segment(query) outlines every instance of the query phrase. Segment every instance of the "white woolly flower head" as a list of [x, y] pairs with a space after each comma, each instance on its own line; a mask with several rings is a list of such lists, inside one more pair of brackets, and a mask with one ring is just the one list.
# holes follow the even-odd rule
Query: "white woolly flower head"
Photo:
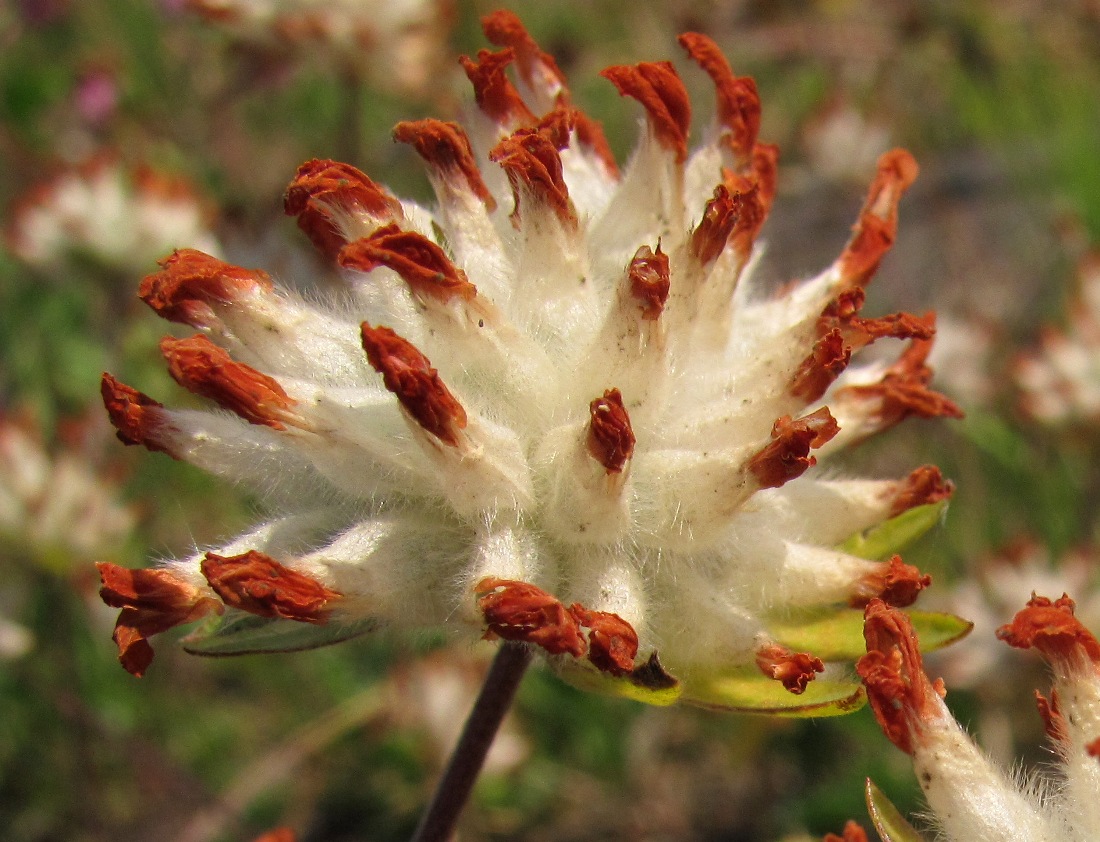
[[[348, 293], [337, 301], [307, 301], [258, 271], [232, 266], [193, 251], [176, 252], [142, 283], [141, 296], [162, 316], [200, 330], [193, 338], [166, 338], [161, 347], [176, 380], [230, 412], [174, 411], [105, 375], [104, 399], [121, 437], [263, 490], [278, 516], [226, 546], [146, 572], [104, 567], [105, 599], [125, 609], [118, 633], [124, 664], [137, 673], [149, 663], [148, 634], [223, 608], [337, 628], [370, 625], [449, 627], [539, 645], [584, 680], [612, 676], [646, 691], [679, 687], [675, 679], [745, 669], [786, 700], [823, 670], [823, 658], [798, 650], [813, 635], [798, 619], [842, 616], [857, 640], [868, 598], [911, 603], [928, 578], [862, 535], [892, 518], [929, 525], [952, 490], [934, 467], [919, 468], [901, 480], [838, 479], [814, 467], [818, 459], [876, 434], [908, 416], [957, 415], [956, 406], [928, 388], [932, 316], [861, 317], [863, 289], [895, 236], [897, 202], [917, 171], [907, 152], [885, 154], [847, 248], [822, 274], [769, 295], [750, 286], [757, 237], [774, 195], [776, 149], [758, 142], [759, 102], [751, 79], [736, 78], [712, 41], [691, 33], [679, 41], [717, 86], [717, 115], [698, 150], [687, 152], [691, 109], [683, 83], [668, 62], [609, 68], [602, 74], [647, 111], [639, 146], [620, 173], [596, 122], [573, 106], [561, 72], [509, 12], [486, 18], [487, 37], [504, 50], [462, 59], [478, 99], [467, 128], [435, 120], [398, 124], [394, 134], [426, 160], [437, 200], [431, 207], [399, 200], [353, 167], [325, 160], [304, 163], [286, 193], [286, 207], [319, 248], [344, 268]], [[893, 363], [848, 367], [854, 352], [882, 336], [910, 340]], [[856, 703], [859, 685], [818, 681], [807, 696]], [[834, 643], [824, 659], [851, 657]], [[220, 647], [218, 632], [195, 650]]]
[[[874, 599], [866, 608], [866, 654], [856, 666], [866, 685], [869, 702], [887, 737], [912, 757], [914, 768], [941, 838], [950, 842], [1013, 842], [1024, 839], [1040, 842], [1092, 842], [1100, 837], [1100, 651], [1100, 643], [1076, 618], [1074, 601], [1065, 595], [1056, 600], [1033, 595], [1025, 608], [997, 631], [997, 638], [1019, 649], [1036, 648], [1051, 667], [1054, 686], [1048, 698], [1036, 691], [1037, 704], [1058, 757], [1057, 781], [1032, 780], [1005, 772], [979, 749], [952, 716], [941, 698], [947, 693], [941, 680], [929, 681], [912, 625], [903, 613]], [[868, 804], [883, 842], [920, 842], [920, 838], [873, 784], [868, 781]]]

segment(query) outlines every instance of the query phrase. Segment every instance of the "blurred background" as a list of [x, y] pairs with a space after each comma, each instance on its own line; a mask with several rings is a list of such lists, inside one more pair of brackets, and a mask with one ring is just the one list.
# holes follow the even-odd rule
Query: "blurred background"
[[[138, 681], [119, 668], [109, 634], [116, 614], [97, 599], [96, 559], [134, 566], [216, 539], [247, 523], [257, 504], [189, 467], [115, 442], [97, 397], [100, 372], [108, 369], [143, 391], [186, 403], [155, 350], [164, 326], [135, 298], [138, 280], [175, 246], [195, 246], [305, 289], [336, 283], [282, 210], [281, 193], [300, 162], [313, 157], [346, 159], [401, 195], [429, 200], [429, 185], [412, 153], [389, 139], [395, 121], [432, 115], [453, 120], [468, 92], [456, 58], [486, 46], [477, 20], [500, 5], [513, 9], [566, 73], [578, 104], [603, 122], [620, 161], [631, 151], [640, 111], [596, 74], [606, 65], [668, 58], [685, 68], [674, 36], [692, 29], [714, 37], [738, 74], [755, 76], [764, 105], [762, 139], [781, 146], [779, 197], [763, 235], [770, 246], [761, 271], [774, 283], [821, 270], [841, 251], [881, 151], [902, 144], [921, 162], [922, 176], [902, 203], [899, 241], [872, 286], [866, 313], [938, 310], [937, 385], [968, 410], [963, 422], [910, 422], [857, 454], [860, 472], [893, 477], [929, 461], [959, 485], [945, 523], [906, 555], [938, 580], [922, 601], [978, 621], [974, 636], [931, 662], [948, 683], [950, 705], [997, 757], [1039, 764], [1045, 756], [1031, 695], [1042, 670], [993, 641], [992, 632], [1034, 589], [1074, 594], [1088, 623], [1100, 621], [1097, 533], [1100, 483], [1100, 264], [1091, 251], [1100, 237], [1100, 5], [1092, 0], [726, 2], [593, 0], [497, 3], [445, 0], [6, 0], [0, 9], [0, 438], [0, 829], [19, 842], [248, 841], [272, 827], [291, 826], [302, 842], [407, 839], [484, 672], [486, 652], [384, 634], [309, 653], [216, 660], [192, 658], [164, 639], [149, 675]], [[779, 721], [637, 705], [583, 694], [533, 669], [462, 823], [462, 840], [797, 840], [839, 831], [847, 817], [867, 824], [861, 789], [868, 775], [907, 813], [920, 808], [908, 760], [884, 739], [867, 710], [839, 720]], [[703, 73], [684, 70], [701, 126], [713, 97]]]

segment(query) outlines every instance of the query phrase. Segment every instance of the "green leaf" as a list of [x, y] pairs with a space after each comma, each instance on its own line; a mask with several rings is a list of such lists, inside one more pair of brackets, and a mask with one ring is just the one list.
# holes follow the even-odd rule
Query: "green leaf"
[[875, 827], [883, 842], [923, 842], [922, 838], [879, 788], [868, 778], [866, 782], [866, 800], [869, 814]]
[[850, 713], [862, 707], [866, 700], [862, 686], [857, 683], [817, 679], [809, 683], [802, 694], [796, 695], [785, 689], [782, 684], [761, 674], [744, 671], [732, 675], [718, 676], [701, 681], [693, 681], [686, 686], [683, 698], [685, 703], [709, 709], [796, 718], [836, 716]]
[[896, 553], [924, 534], [941, 520], [949, 501], [945, 499], [938, 502], [914, 507], [862, 533], [856, 533], [839, 545], [839, 550], [861, 558], [876, 560], [884, 559]]
[[291, 652], [318, 648], [342, 642], [376, 629], [379, 623], [371, 619], [350, 623], [331, 622], [319, 625], [280, 618], [266, 618], [240, 611], [231, 611], [205, 624], [182, 640], [183, 649], [191, 654], [207, 656], [227, 656], [264, 653]]
[[[814, 614], [791, 620], [769, 624], [769, 630], [777, 641], [796, 651], [808, 651], [825, 661], [850, 661], [864, 654], [866, 650], [863, 634], [864, 616], [862, 609], [843, 608], [823, 614]], [[973, 627], [973, 623], [951, 614], [920, 611], [905, 611], [918, 635], [921, 650], [926, 652], [941, 648], [966, 636]]]
[[662, 668], [654, 652], [648, 661], [628, 676], [616, 677], [598, 671], [583, 662], [572, 660], [561, 660], [559, 674], [564, 681], [581, 690], [628, 699], [659, 707], [669, 706], [679, 701], [683, 691], [682, 684]]

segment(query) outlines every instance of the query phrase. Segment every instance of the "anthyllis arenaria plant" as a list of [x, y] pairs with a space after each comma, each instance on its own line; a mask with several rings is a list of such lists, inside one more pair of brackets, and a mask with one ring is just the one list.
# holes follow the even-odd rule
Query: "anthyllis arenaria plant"
[[[718, 108], [700, 146], [689, 152], [690, 104], [683, 82], [669, 62], [610, 67], [602, 75], [645, 110], [638, 148], [620, 171], [596, 122], [574, 106], [560, 70], [509, 12], [496, 12], [483, 21], [488, 39], [502, 50], [461, 59], [477, 101], [464, 126], [430, 119], [398, 124], [393, 135], [423, 157], [437, 198], [432, 206], [398, 199], [353, 166], [317, 159], [302, 165], [286, 192], [285, 209], [346, 278], [346, 292], [333, 300], [303, 297], [258, 270], [230, 265], [193, 250], [178, 250], [141, 283], [140, 295], [160, 316], [198, 331], [160, 344], [176, 381], [221, 407], [213, 412], [171, 409], [105, 374], [102, 395], [120, 437], [260, 490], [275, 515], [227, 544], [143, 571], [101, 564], [104, 600], [122, 609], [115, 633], [123, 666], [140, 676], [153, 658], [148, 638], [175, 625], [213, 618], [186, 646], [210, 654], [319, 645], [378, 626], [450, 628], [469, 636], [537, 644], [575, 682], [663, 704], [682, 696], [721, 707], [837, 712], [861, 703], [859, 684], [822, 674], [828, 660], [853, 660], [862, 649], [862, 606], [873, 598], [909, 605], [929, 579], [892, 553], [899, 543], [935, 522], [952, 488], [935, 467], [920, 467], [901, 479], [844, 479], [818, 463], [910, 417], [959, 416], [957, 406], [928, 387], [933, 314], [861, 317], [864, 289], [895, 237], [898, 202], [918, 171], [907, 151], [885, 153], [847, 247], [823, 273], [770, 294], [751, 286], [758, 237], [775, 193], [777, 149], [757, 141], [761, 109], [753, 80], [736, 76], [709, 37], [686, 33], [679, 43], [715, 84]], [[884, 336], [907, 341], [890, 361], [850, 367], [857, 351]], [[916, 615], [932, 641], [958, 634], [960, 624], [939, 615]]]
[[[954, 719], [942, 699], [946, 692], [942, 680], [931, 681], [924, 671], [918, 641], [907, 616], [875, 599], [866, 609], [866, 653], [856, 667], [866, 684], [870, 704], [887, 737], [910, 756], [940, 838], [954, 842], [1096, 842], [1100, 833], [1100, 643], [1076, 618], [1074, 601], [1066, 595], [1054, 600], [1034, 594], [1026, 606], [995, 634], [1008, 645], [1022, 649], [1035, 648], [1047, 662], [1053, 675], [1053, 688], [1048, 697], [1036, 690], [1035, 699], [1058, 759], [1056, 780], [1039, 781], [1008, 773], [989, 760]], [[920, 837], [869, 781], [868, 800], [874, 822], [885, 842], [919, 842]]]

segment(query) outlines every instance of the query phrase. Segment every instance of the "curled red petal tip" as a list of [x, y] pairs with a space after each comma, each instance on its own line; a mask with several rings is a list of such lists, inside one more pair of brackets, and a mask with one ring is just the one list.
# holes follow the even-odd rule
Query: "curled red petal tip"
[[630, 287], [630, 293], [639, 304], [642, 320], [655, 321], [660, 317], [668, 298], [670, 290], [670, 267], [668, 255], [662, 252], [659, 242], [655, 251], [648, 246], [642, 246], [636, 252], [627, 270], [627, 276]]
[[955, 487], [953, 482], [944, 478], [939, 468], [933, 465], [925, 465], [914, 470], [901, 482], [893, 493], [890, 516], [894, 517], [916, 506], [933, 504], [949, 498], [953, 495]]
[[424, 430], [451, 446], [458, 446], [459, 431], [467, 426], [466, 411], [447, 388], [427, 358], [409, 342], [387, 327], [372, 328], [366, 321], [361, 325], [362, 342], [371, 366], [382, 375], [385, 387], [396, 396], [402, 405]]
[[896, 745], [908, 754], [914, 753], [913, 738], [919, 731], [922, 721], [939, 716], [941, 711], [939, 697], [943, 695], [942, 682], [932, 684], [925, 673], [916, 635], [908, 617], [898, 609], [887, 606], [882, 600], [874, 599], [865, 608], [864, 635], [868, 652], [857, 661], [856, 670], [866, 686], [869, 704], [886, 736]]
[[913, 156], [904, 149], [895, 149], [885, 153], [880, 157], [876, 176], [870, 188], [853, 235], [840, 259], [841, 272], [847, 284], [863, 286], [869, 282], [886, 252], [893, 246], [897, 229], [897, 209], [901, 196], [916, 179], [919, 169]]
[[112, 424], [116, 429], [116, 437], [126, 445], [142, 445], [151, 451], [162, 452], [177, 458], [170, 449], [163, 434], [167, 420], [167, 412], [162, 404], [141, 392], [122, 383], [108, 373], [103, 373], [101, 381], [101, 395]]
[[480, 50], [476, 62], [465, 55], [461, 57], [460, 61], [474, 89], [476, 103], [483, 113], [504, 131], [513, 131], [518, 128], [532, 126], [537, 120], [506, 75], [505, 70], [515, 57], [515, 51], [509, 47], [498, 52]]
[[1036, 705], [1041, 718], [1043, 719], [1045, 731], [1049, 739], [1056, 744], [1065, 744], [1068, 740], [1068, 725], [1061, 710], [1057, 691], [1055, 688], [1048, 699], [1038, 690], [1034, 691]]
[[513, 51], [519, 74], [527, 85], [534, 87], [540, 73], [544, 74], [564, 91], [566, 79], [553, 57], [542, 50], [528, 32], [517, 15], [511, 11], [502, 9], [492, 12], [481, 19], [482, 29], [487, 39], [495, 46], [509, 48]]
[[169, 374], [183, 387], [196, 394], [213, 400], [253, 424], [268, 426], [280, 430], [285, 429], [285, 422], [295, 419], [292, 410], [295, 402], [275, 379], [231, 358], [227, 352], [200, 334], [186, 339], [164, 338], [159, 346], [168, 364]]
[[631, 625], [619, 615], [608, 612], [591, 611], [574, 602], [569, 611], [580, 626], [588, 628], [588, 659], [599, 670], [615, 676], [629, 675], [634, 669], [634, 661], [637, 655], [639, 644], [638, 635]]
[[514, 221], [518, 221], [521, 211], [521, 195], [527, 191], [554, 211], [565, 226], [571, 230], [577, 227], [577, 217], [565, 183], [561, 160], [555, 139], [557, 124], [552, 124], [542, 129], [520, 129], [500, 142], [490, 153], [489, 157], [505, 170], [512, 186], [515, 199]]
[[674, 153], [677, 163], [683, 163], [687, 156], [687, 141], [691, 116], [690, 100], [682, 81], [671, 64], [667, 62], [644, 62], [633, 66], [623, 65], [609, 67], [601, 71], [601, 75], [613, 83], [621, 95], [636, 99], [646, 110], [651, 130], [660, 144]]
[[270, 277], [261, 270], [250, 270], [227, 263], [195, 249], [180, 249], [160, 261], [161, 271], [147, 275], [140, 284], [139, 297], [164, 319], [197, 327], [206, 325], [213, 316], [211, 305], [217, 303], [229, 303], [254, 290], [270, 291], [273, 287]]
[[761, 105], [755, 82], [751, 77], [736, 77], [727, 60], [715, 42], [707, 36], [699, 33], [684, 33], [678, 37], [678, 41], [688, 54], [711, 78], [715, 86], [717, 98], [717, 116], [719, 123], [728, 130], [727, 141], [740, 166], [749, 161], [756, 143], [761, 121]]
[[430, 119], [400, 122], [394, 127], [393, 136], [396, 141], [411, 145], [423, 160], [439, 172], [443, 178], [462, 182], [468, 190], [478, 197], [490, 212], [495, 209], [496, 203], [485, 184], [475, 160], [470, 142], [464, 130], [456, 123]]
[[776, 488], [799, 476], [817, 462], [809, 453], [810, 449], [819, 447], [827, 442], [839, 432], [839, 427], [827, 407], [823, 407], [808, 415], [794, 421], [787, 415], [776, 420], [771, 433], [772, 441], [749, 460], [748, 467], [762, 488]]
[[896, 607], [905, 607], [913, 604], [919, 596], [920, 592], [932, 584], [932, 576], [921, 573], [919, 569], [912, 565], [905, 564], [899, 555], [895, 555], [887, 562], [882, 562], [875, 571], [866, 575], [857, 583], [856, 590], [849, 603], [852, 607], [864, 607], [873, 599], [879, 599], [889, 606]]
[[333, 260], [347, 240], [341, 226], [340, 215], [361, 213], [379, 221], [403, 217], [403, 212], [399, 202], [365, 174], [351, 165], [327, 159], [313, 159], [302, 164], [284, 194], [284, 210], [287, 215], [296, 217], [300, 228], [322, 254]]
[[798, 653], [778, 644], [769, 644], [756, 651], [756, 665], [768, 677], [781, 682], [788, 691], [796, 695], [803, 693], [809, 682], [815, 678], [815, 674], [824, 672], [824, 665], [821, 659], [806, 653]]
[[1024, 649], [1035, 647], [1049, 661], [1069, 664], [1084, 659], [1100, 667], [1100, 643], [1093, 635], [1075, 616], [1075, 602], [1066, 594], [1056, 600], [1034, 595], [1023, 609], [1016, 614], [1012, 621], [997, 630], [997, 637], [1014, 647]]
[[100, 596], [107, 605], [122, 609], [116, 623], [113, 638], [119, 650], [119, 661], [127, 671], [138, 677], [142, 676], [154, 658], [148, 638], [171, 628], [197, 620], [211, 612], [219, 612], [223, 609], [218, 602], [168, 570], [124, 568], [113, 564], [100, 562], [96, 564], [102, 583]]
[[456, 297], [468, 301], [476, 296], [476, 287], [469, 282], [464, 272], [453, 263], [442, 248], [418, 232], [401, 230], [396, 224], [390, 224], [376, 229], [372, 234], [349, 243], [340, 252], [338, 261], [341, 266], [367, 272], [379, 266], [386, 266], [401, 276], [415, 294], [425, 299], [432, 299], [445, 303]]
[[705, 207], [702, 218], [691, 234], [691, 251], [700, 264], [706, 266], [718, 257], [724, 249], [740, 218], [740, 194], [731, 194], [724, 184], [719, 184]]
[[608, 474], [621, 472], [632, 455], [636, 441], [631, 426], [628, 414], [623, 404], [621, 392], [617, 389], [605, 390], [603, 397], [592, 400], [589, 406], [590, 419], [586, 444], [589, 454], [606, 469]]
[[847, 367], [852, 359], [852, 349], [839, 329], [833, 329], [816, 340], [811, 352], [796, 370], [791, 382], [790, 389], [791, 394], [804, 400], [808, 403], [818, 400]]
[[341, 594], [328, 588], [313, 578], [283, 565], [261, 552], [252, 550], [230, 557], [207, 552], [200, 569], [212, 588], [227, 605], [264, 617], [277, 617], [320, 625], [328, 621], [332, 603], [340, 599]]
[[486, 638], [494, 637], [536, 644], [551, 654], [569, 654], [579, 658], [589, 651], [577, 620], [560, 601], [540, 588], [525, 582], [488, 577], [479, 582], [475, 589], [478, 599], [478, 604], [487, 624]]
[[841, 836], [831, 833], [827, 833], [821, 842], [868, 842], [868, 837], [865, 830], [859, 825], [851, 820], [847, 820]]

